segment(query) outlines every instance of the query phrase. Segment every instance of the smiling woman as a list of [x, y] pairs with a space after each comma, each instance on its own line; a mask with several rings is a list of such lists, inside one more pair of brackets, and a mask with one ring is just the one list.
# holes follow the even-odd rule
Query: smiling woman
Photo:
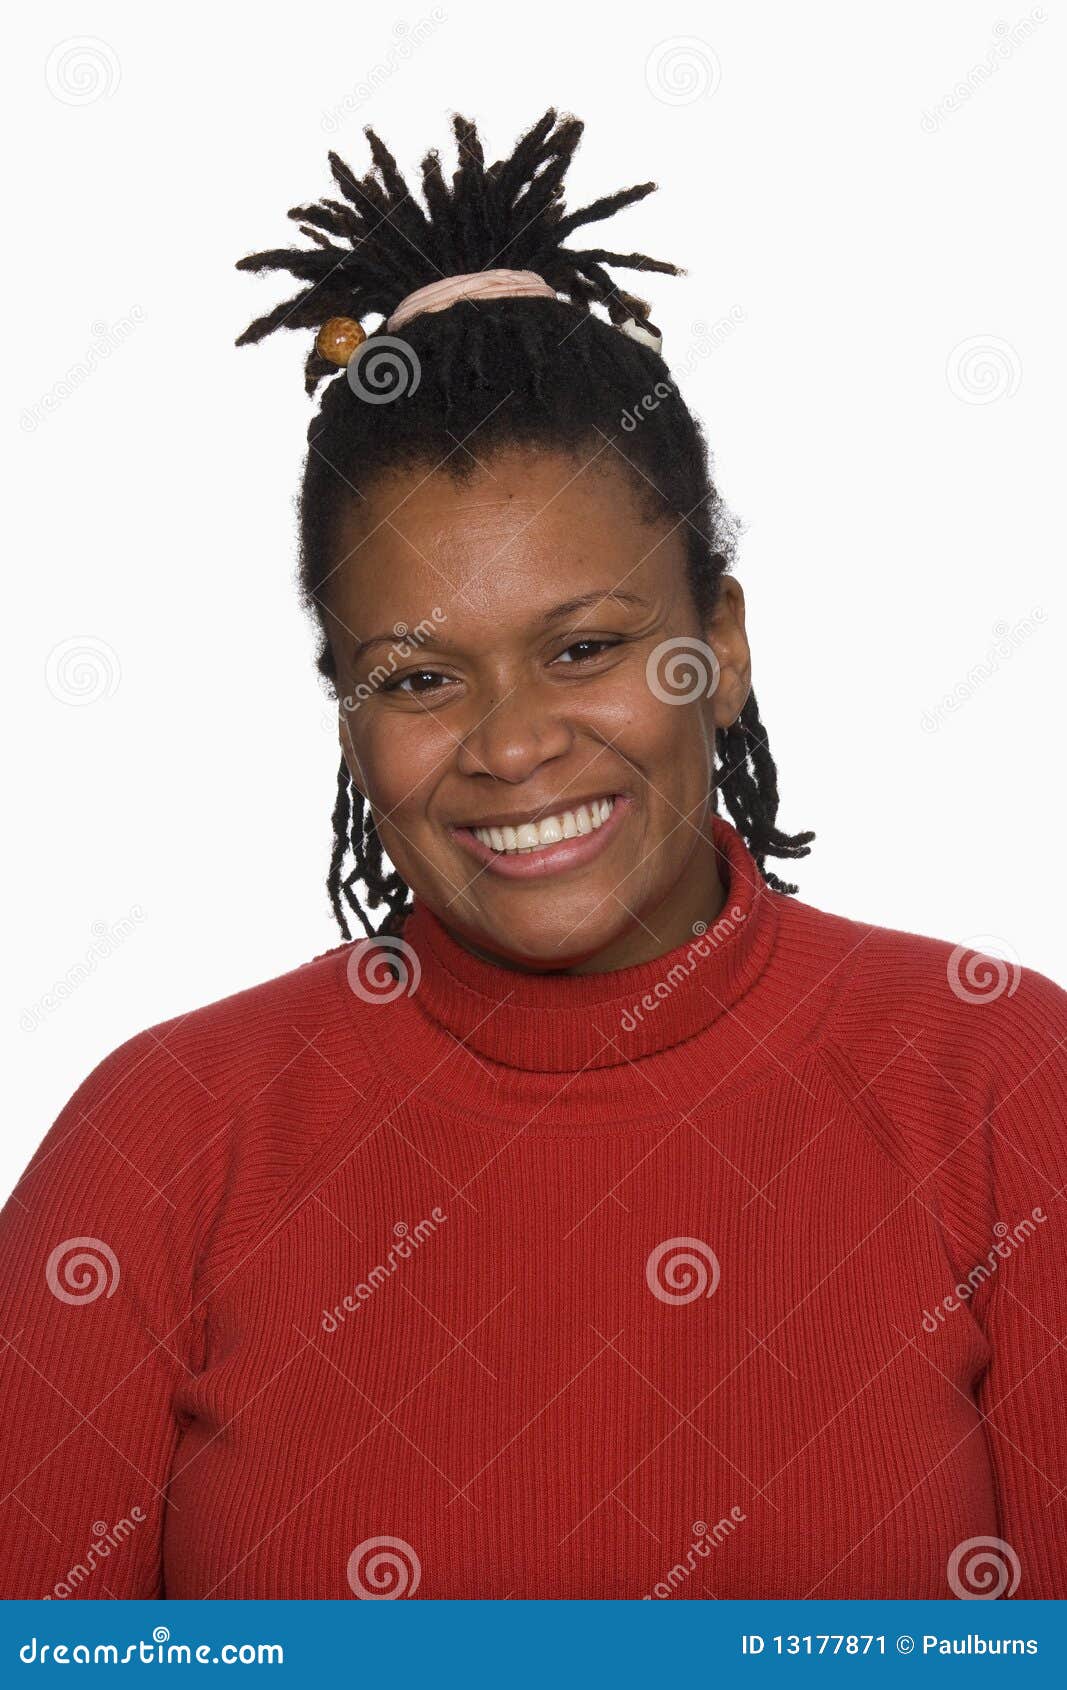
[[[724, 898], [715, 850], [705, 824], [713, 790], [717, 736], [739, 715], [751, 690], [741, 586], [724, 577], [714, 610], [702, 622], [687, 577], [684, 525], [668, 514], [650, 521], [622, 458], [592, 467], [587, 456], [543, 449], [498, 450], [459, 482], [443, 469], [414, 478], [382, 474], [362, 504], [342, 507], [335, 545], [344, 562], [325, 588], [331, 664], [340, 691], [342, 744], [352, 785], [370, 800], [380, 843], [408, 889], [449, 914], [450, 925], [476, 950], [525, 967], [600, 971], [651, 959], [691, 937], [694, 922], [712, 919]], [[366, 685], [381, 646], [359, 637], [361, 628], [410, 627], [435, 610], [429, 633], [378, 689]], [[664, 686], [651, 687], [648, 670], [680, 650], [703, 682], [687, 709]]]
[[309, 244], [249, 256], [241, 268], [289, 270], [307, 285], [240, 336], [248, 343], [281, 326], [309, 334], [307, 392], [332, 375], [311, 426], [301, 499], [301, 589], [320, 634], [318, 666], [337, 696], [340, 755], [327, 890], [343, 942], [298, 969], [141, 1032], [105, 1057], [65, 1106], [0, 1218], [3, 1309], [0, 1596], [578, 1598], [1067, 1596], [1067, 1354], [1062, 1329], [1067, 994], [1049, 978], [943, 941], [818, 911], [766, 865], [807, 855], [814, 835], [779, 830], [777, 774], [757, 705], [730, 519], [711, 482], [706, 442], [672, 382], [646, 302], [619, 289], [605, 266], [676, 274], [673, 264], [566, 243], [574, 231], [645, 196], [647, 183], [566, 213], [561, 186], [582, 125], [550, 111], [488, 168], [474, 124], [455, 118], [460, 163], [448, 187], [435, 151], [422, 162], [423, 210], [372, 130], [373, 169], [361, 179], [330, 155], [341, 197], [291, 211]]

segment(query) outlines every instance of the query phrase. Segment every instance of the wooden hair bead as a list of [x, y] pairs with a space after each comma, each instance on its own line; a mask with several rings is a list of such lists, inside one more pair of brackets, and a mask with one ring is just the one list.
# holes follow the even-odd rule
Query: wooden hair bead
[[368, 336], [358, 321], [345, 317], [331, 317], [320, 327], [316, 339], [316, 349], [323, 358], [340, 367], [346, 367], [354, 353]]

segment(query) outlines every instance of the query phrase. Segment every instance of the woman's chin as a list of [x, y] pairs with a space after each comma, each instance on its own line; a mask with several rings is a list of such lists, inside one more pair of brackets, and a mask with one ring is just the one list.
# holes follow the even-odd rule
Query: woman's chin
[[624, 913], [621, 921], [611, 915], [606, 906], [596, 913], [586, 909], [584, 919], [572, 920], [563, 912], [530, 910], [516, 913], [513, 919], [500, 919], [470, 927], [465, 923], [449, 922], [465, 945], [491, 960], [511, 967], [539, 972], [569, 970], [588, 962], [609, 947], [632, 923]]

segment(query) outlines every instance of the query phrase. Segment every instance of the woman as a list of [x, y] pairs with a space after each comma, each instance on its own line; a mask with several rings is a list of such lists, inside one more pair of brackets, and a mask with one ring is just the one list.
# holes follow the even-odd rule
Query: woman
[[775, 767], [757, 708], [729, 520], [710, 481], [705, 440], [670, 379], [646, 303], [612, 283], [605, 264], [675, 274], [672, 264], [565, 244], [575, 230], [645, 196], [647, 183], [566, 214], [561, 187], [582, 126], [550, 111], [489, 169], [473, 123], [454, 121], [461, 162], [449, 188], [434, 151], [423, 161], [424, 213], [371, 129], [374, 170], [359, 181], [331, 154], [341, 198], [293, 210], [309, 245], [246, 257], [240, 268], [289, 270], [306, 285], [240, 336], [254, 342], [278, 326], [313, 335], [306, 387], [333, 373], [310, 431], [302, 495], [302, 588], [322, 634], [319, 666], [339, 697], [340, 766], [328, 887], [344, 942], [291, 973], [140, 1033], [102, 1060], [60, 1114], [3, 1213], [3, 1597], [832, 1598], [1067, 1595], [1063, 1166], [1067, 996], [1054, 982], [940, 941], [819, 912], [765, 866], [807, 854], [813, 834], [780, 831]]

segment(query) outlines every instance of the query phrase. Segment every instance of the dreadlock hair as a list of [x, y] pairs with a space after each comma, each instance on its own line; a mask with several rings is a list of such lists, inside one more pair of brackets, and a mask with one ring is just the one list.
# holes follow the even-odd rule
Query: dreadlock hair
[[[360, 178], [332, 151], [328, 161], [341, 196], [288, 211], [311, 245], [262, 251], [240, 259], [238, 270], [290, 272], [306, 286], [249, 325], [235, 344], [256, 343], [277, 328], [317, 330], [331, 317], [383, 316], [357, 353], [367, 386], [398, 382], [390, 402], [360, 403], [345, 373], [311, 347], [304, 371], [309, 396], [332, 374], [310, 426], [300, 501], [300, 597], [320, 628], [317, 667], [336, 693], [337, 674], [328, 639], [328, 578], [337, 565], [333, 544], [337, 514], [346, 503], [360, 502], [376, 471], [428, 467], [464, 480], [477, 465], [463, 444], [477, 433], [479, 457], [515, 446], [599, 455], [609, 446], [651, 521], [668, 514], [685, 528], [688, 580], [701, 620], [710, 617], [734, 552], [735, 526], [710, 479], [710, 456], [701, 428], [673, 385], [633, 432], [622, 434], [622, 419], [637, 396], [662, 389], [669, 370], [658, 353], [616, 327], [629, 317], [653, 332], [647, 302], [617, 287], [604, 265], [678, 276], [679, 267], [644, 255], [565, 245], [571, 233], [642, 199], [657, 186], [648, 182], [615, 192], [567, 214], [562, 183], [585, 126], [551, 108], [519, 138], [510, 156], [487, 166], [475, 124], [455, 113], [451, 119], [459, 157], [449, 189], [436, 148], [420, 164], [425, 211], [411, 194], [394, 158], [371, 127], [365, 127], [373, 168]], [[785, 834], [777, 828], [777, 770], [752, 692], [738, 720], [716, 734], [713, 807], [721, 797], [768, 885], [785, 894], [798, 890], [765, 869], [766, 857], [805, 857], [815, 833]], [[327, 890], [343, 938], [351, 938], [345, 906], [356, 913], [368, 936], [399, 932], [410, 907], [409, 889], [396, 871], [387, 872], [369, 803], [353, 784], [343, 757], [338, 772]], [[384, 321], [407, 294], [443, 277], [501, 265], [535, 271], [562, 297], [478, 298], [409, 320], [402, 345], [384, 333]], [[375, 928], [354, 888], [362, 882], [370, 910], [387, 905], [386, 918]]]

